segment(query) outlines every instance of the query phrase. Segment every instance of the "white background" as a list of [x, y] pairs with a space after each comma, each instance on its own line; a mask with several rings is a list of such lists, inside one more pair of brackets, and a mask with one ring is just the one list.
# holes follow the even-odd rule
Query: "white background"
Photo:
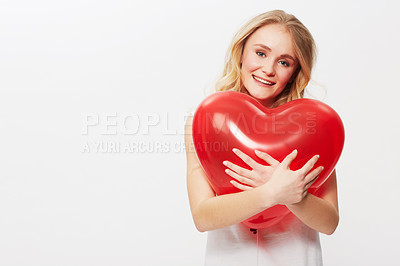
[[[246, 21], [257, 14], [274, 9], [282, 9], [297, 16], [313, 33], [318, 49], [318, 59], [310, 89], [314, 96], [332, 106], [342, 117], [346, 131], [345, 147], [337, 168], [341, 222], [333, 236], [321, 235], [325, 265], [398, 265], [399, 213], [399, 110], [399, 13], [392, 1], [180, 1], [49, 1], [0, 1], [0, 265], [120, 265], [202, 265], [207, 234], [197, 232], [193, 224], [187, 200], [185, 174], [185, 158], [182, 133], [185, 115], [203, 99], [222, 69], [225, 52], [234, 33]], [[125, 152], [109, 146], [96, 150], [96, 143], [104, 145], [138, 145], [133, 152]], [[139, 124], [135, 134], [127, 135], [126, 129]]]

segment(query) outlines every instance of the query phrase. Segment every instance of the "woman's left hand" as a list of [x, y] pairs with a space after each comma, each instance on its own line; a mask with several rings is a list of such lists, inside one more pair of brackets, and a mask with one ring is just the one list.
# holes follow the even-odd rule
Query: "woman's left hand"
[[249, 156], [243, 152], [238, 149], [233, 149], [233, 152], [240, 158], [249, 166], [253, 169], [251, 170], [247, 169], [239, 166], [228, 161], [224, 161], [223, 164], [229, 168], [225, 170], [226, 173], [236, 180], [231, 180], [231, 184], [235, 187], [242, 190], [248, 190], [260, 186], [264, 184], [270, 179], [276, 168], [280, 162], [276, 160], [271, 156], [267, 153], [256, 150], [255, 151], [256, 156], [260, 158], [270, 165], [264, 165], [259, 163], [254, 160]]

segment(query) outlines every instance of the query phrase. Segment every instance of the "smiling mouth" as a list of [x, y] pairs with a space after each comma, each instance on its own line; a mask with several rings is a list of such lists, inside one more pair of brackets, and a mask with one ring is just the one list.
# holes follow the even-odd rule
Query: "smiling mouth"
[[262, 83], [263, 84], [271, 86], [275, 84], [276, 84], [276, 83], [268, 81], [268, 80], [263, 79], [256, 76], [252, 75], [255, 80]]

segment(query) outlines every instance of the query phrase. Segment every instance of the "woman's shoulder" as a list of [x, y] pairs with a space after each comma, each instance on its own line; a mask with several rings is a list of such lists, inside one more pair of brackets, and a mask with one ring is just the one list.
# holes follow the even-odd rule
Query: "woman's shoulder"
[[191, 144], [193, 140], [192, 139], [192, 126], [194, 114], [192, 113], [190, 113], [185, 116], [184, 133], [184, 137], [186, 145]]
[[187, 113], [189, 114], [185, 115], [185, 130], [189, 127], [191, 128], [193, 120], [194, 114], [192, 113]]

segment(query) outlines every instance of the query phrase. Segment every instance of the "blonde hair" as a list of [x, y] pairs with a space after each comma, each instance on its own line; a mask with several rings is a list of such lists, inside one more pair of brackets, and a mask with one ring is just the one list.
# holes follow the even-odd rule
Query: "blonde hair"
[[216, 83], [216, 91], [222, 91], [231, 90], [241, 92], [248, 94], [248, 93], [242, 82], [241, 77], [240, 64], [244, 46], [248, 38], [258, 29], [263, 26], [271, 24], [279, 24], [284, 26], [292, 37], [295, 54], [299, 63], [297, 70], [293, 74], [295, 77], [287, 84], [285, 88], [274, 100], [273, 108], [295, 99], [303, 98], [305, 89], [311, 78], [311, 72], [314, 62], [316, 56], [314, 39], [309, 31], [296, 17], [281, 10], [273, 10], [259, 15], [255, 17], [248, 22], [237, 32], [232, 41], [225, 57], [225, 66], [222, 75]]

